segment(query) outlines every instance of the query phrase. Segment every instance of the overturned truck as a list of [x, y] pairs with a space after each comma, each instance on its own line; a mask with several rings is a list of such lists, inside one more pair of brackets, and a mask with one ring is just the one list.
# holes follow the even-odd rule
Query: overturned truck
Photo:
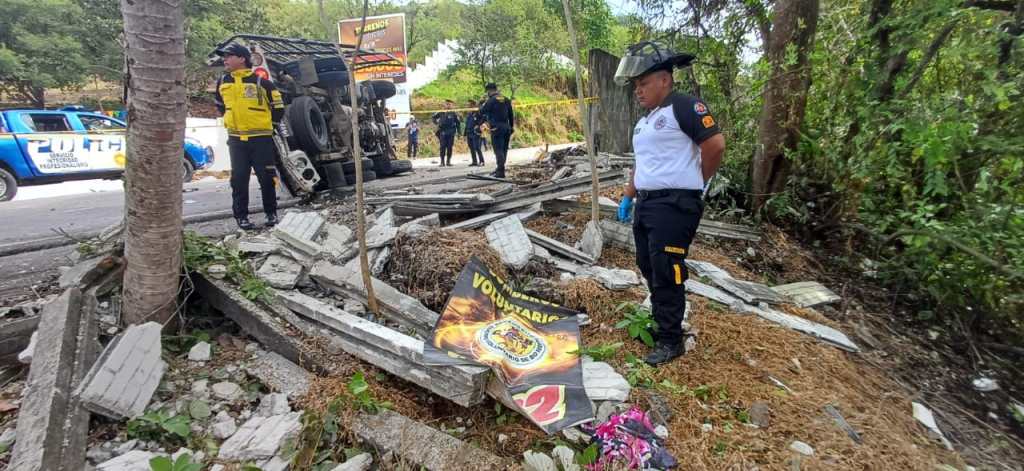
[[[384, 80], [368, 80], [357, 83], [355, 92], [359, 107], [352, 109], [348, 74], [352, 71], [402, 63], [393, 55], [318, 41], [255, 35], [235, 35], [218, 45], [215, 51], [231, 43], [245, 43], [253, 52], [253, 63], [257, 74], [266, 80], [272, 80], [280, 91], [286, 106], [284, 117], [275, 132], [279, 172], [289, 191], [295, 195], [311, 194], [318, 191], [343, 189], [355, 183], [355, 165], [351, 121], [352, 113], [357, 113], [364, 182], [411, 171], [411, 161], [397, 159], [392, 132], [384, 102], [397, 93], [394, 83]], [[222, 58], [212, 52], [206, 62], [211, 66], [223, 65]]]

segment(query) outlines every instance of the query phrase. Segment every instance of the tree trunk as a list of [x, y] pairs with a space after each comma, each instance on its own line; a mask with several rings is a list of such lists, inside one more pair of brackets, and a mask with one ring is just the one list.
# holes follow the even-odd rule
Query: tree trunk
[[[798, 142], [800, 129], [804, 115], [811, 74], [809, 55], [812, 49], [819, 9], [819, 0], [783, 0], [776, 3], [772, 27], [766, 49], [771, 71], [770, 78], [765, 86], [764, 99], [759, 121], [758, 140], [753, 159], [751, 176], [754, 210], [760, 210], [764, 205], [768, 196], [783, 189], [789, 173], [791, 163], [786, 153], [794, 150]], [[794, 62], [787, 61], [787, 48], [791, 45], [795, 48], [797, 58]]]
[[126, 221], [125, 254], [127, 265], [124, 281], [124, 314], [127, 325], [150, 321], [165, 322], [175, 313], [182, 263], [182, 162], [186, 112], [184, 15], [184, 2], [148, 2], [121, 0], [126, 42], [126, 54], [128, 66], [128, 99], [127, 162], [125, 174]]
[[633, 95], [633, 86], [618, 86], [613, 79], [618, 66], [619, 58], [605, 51], [593, 48], [589, 53], [588, 63], [589, 69], [589, 94], [599, 98], [590, 111], [596, 114], [595, 125], [592, 131], [596, 150], [620, 154], [632, 151], [632, 142], [633, 128], [643, 113]]

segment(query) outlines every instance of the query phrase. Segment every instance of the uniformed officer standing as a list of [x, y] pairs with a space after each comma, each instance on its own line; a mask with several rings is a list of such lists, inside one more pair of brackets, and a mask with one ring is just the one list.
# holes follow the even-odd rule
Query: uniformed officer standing
[[450, 111], [455, 103], [451, 100], [446, 100], [445, 105], [445, 111], [434, 114], [432, 119], [437, 128], [437, 136], [440, 142], [440, 166], [451, 166], [451, 160], [455, 136], [458, 135], [461, 123], [459, 116], [454, 111]]
[[408, 139], [407, 158], [412, 159], [416, 158], [418, 153], [418, 144], [419, 126], [417, 121], [415, 118], [411, 118], [407, 126], [408, 134]]
[[225, 73], [218, 81], [215, 99], [217, 108], [222, 115], [229, 135], [228, 142], [231, 164], [232, 210], [238, 226], [244, 230], [250, 230], [256, 228], [248, 219], [250, 173], [255, 172], [261, 189], [262, 203], [268, 228], [278, 222], [275, 183], [276, 169], [274, 157], [276, 150], [273, 140], [273, 130], [283, 116], [284, 106], [281, 95], [272, 82], [262, 79], [252, 72], [251, 54], [248, 48], [239, 44], [231, 44], [216, 52], [223, 57]]
[[465, 135], [471, 155], [472, 162], [469, 166], [484, 166], [484, 159], [481, 148], [481, 132], [480, 125], [484, 123], [479, 112], [476, 108], [478, 105], [475, 100], [468, 100], [468, 106], [473, 109], [466, 114], [465, 131]]
[[500, 94], [496, 83], [489, 83], [484, 86], [489, 97], [479, 111], [488, 124], [491, 133], [497, 169], [492, 175], [499, 178], [505, 178], [505, 167], [510, 139], [514, 131], [514, 115], [511, 100]]
[[684, 320], [686, 267], [684, 262], [704, 210], [702, 196], [706, 184], [715, 174], [721, 162], [725, 147], [724, 138], [707, 106], [698, 98], [673, 91], [673, 67], [687, 67], [695, 57], [688, 54], [676, 54], [662, 45], [650, 41], [631, 46], [620, 62], [614, 79], [621, 85], [632, 84], [639, 104], [649, 112], [636, 123], [633, 135], [635, 167], [631, 181], [626, 186], [619, 210], [619, 220], [628, 221], [634, 200], [637, 200], [633, 224], [637, 262], [651, 292], [652, 310], [657, 326], [655, 349], [644, 360], [651, 365], [666, 363], [683, 354], [683, 331], [680, 323]]

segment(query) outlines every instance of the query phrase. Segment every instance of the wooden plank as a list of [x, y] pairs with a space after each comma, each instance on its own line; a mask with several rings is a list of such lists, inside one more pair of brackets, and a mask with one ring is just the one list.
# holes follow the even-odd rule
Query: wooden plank
[[[380, 280], [372, 278], [373, 287], [382, 315], [403, 327], [408, 329], [424, 338], [429, 337], [440, 315], [426, 307], [418, 300], [401, 292]], [[325, 261], [321, 261], [316, 263], [310, 271], [310, 277], [321, 285], [334, 291], [354, 298], [366, 304], [366, 296], [365, 289], [360, 272], [353, 267], [335, 265]]]
[[527, 234], [533, 242], [541, 246], [558, 254], [587, 265], [592, 265], [597, 262], [589, 255], [579, 250], [529, 229], [526, 229]]

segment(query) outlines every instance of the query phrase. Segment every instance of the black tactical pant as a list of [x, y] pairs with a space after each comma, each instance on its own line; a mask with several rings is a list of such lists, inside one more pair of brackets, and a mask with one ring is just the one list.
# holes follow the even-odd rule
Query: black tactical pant
[[411, 139], [408, 141], [407, 156], [410, 159], [416, 158], [418, 153], [418, 139]]
[[491, 131], [492, 143], [494, 150], [495, 158], [497, 165], [495, 176], [504, 178], [505, 174], [505, 167], [511, 134], [510, 128], [503, 126], [498, 126]]
[[684, 262], [699, 223], [704, 207], [700, 190], [659, 190], [649, 192], [639, 191], [633, 225], [637, 262], [651, 292], [652, 312], [658, 328], [656, 338], [659, 342], [677, 345], [683, 341], [682, 323], [685, 310], [685, 281], [687, 277], [687, 270]]
[[250, 137], [246, 142], [235, 137], [230, 137], [228, 141], [231, 165], [232, 208], [235, 219], [248, 218], [250, 173], [254, 171], [261, 189], [263, 210], [266, 215], [276, 214], [277, 206], [275, 183], [276, 170], [274, 158], [276, 150], [273, 140], [270, 136]]
[[441, 165], [451, 165], [451, 161], [453, 149], [455, 135], [448, 133], [439, 133], [440, 149], [440, 155]]
[[483, 139], [479, 136], [471, 135], [467, 137], [467, 143], [470, 150], [471, 155], [472, 163], [477, 164], [484, 164], [484, 159], [483, 154], [481, 148], [481, 142]]

